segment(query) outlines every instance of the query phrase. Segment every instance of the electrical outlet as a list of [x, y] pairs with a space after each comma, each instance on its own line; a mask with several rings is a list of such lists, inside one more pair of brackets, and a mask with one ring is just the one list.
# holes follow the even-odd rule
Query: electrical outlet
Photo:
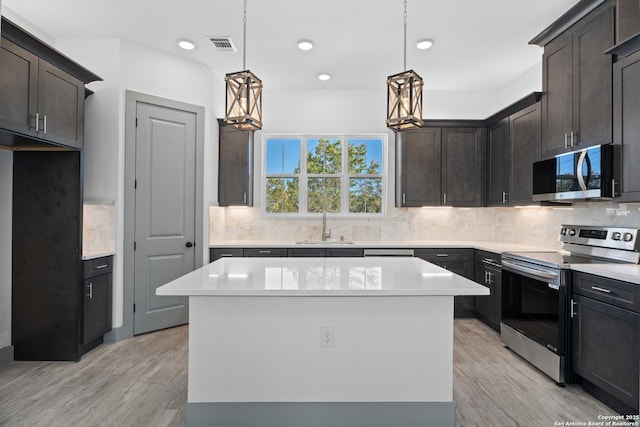
[[321, 327], [320, 340], [320, 348], [334, 348], [335, 344], [334, 329], [333, 327]]

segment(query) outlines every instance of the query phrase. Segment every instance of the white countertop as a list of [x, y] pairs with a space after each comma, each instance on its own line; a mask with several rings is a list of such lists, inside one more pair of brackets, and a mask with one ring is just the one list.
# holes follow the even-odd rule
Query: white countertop
[[219, 296], [443, 296], [466, 295], [489, 295], [488, 288], [418, 258], [401, 258], [370, 257], [366, 258], [223, 258], [170, 282], [156, 290], [156, 295]]
[[281, 247], [290, 248], [325, 248], [329, 247], [346, 248], [354, 247], [359, 248], [465, 248], [478, 249], [496, 253], [509, 252], [556, 251], [558, 246], [545, 248], [533, 246], [511, 243], [507, 243], [488, 241], [456, 241], [422, 240], [410, 241], [406, 240], [396, 241], [356, 241], [352, 243], [342, 243], [337, 240], [331, 240], [327, 242], [303, 243], [297, 243], [294, 241], [275, 241], [235, 240], [211, 241], [209, 246], [219, 248], [277, 248]]
[[571, 270], [587, 273], [627, 282], [640, 285], [640, 265], [634, 264], [624, 264], [610, 263], [608, 264], [571, 264]]
[[111, 256], [115, 255], [115, 251], [86, 251], [88, 252], [83, 252], [82, 256], [82, 260], [89, 260], [103, 257], [107, 256]]

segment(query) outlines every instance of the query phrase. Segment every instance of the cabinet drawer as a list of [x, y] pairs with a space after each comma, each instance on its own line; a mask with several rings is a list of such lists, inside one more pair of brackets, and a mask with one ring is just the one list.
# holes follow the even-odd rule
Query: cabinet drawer
[[416, 249], [414, 252], [415, 256], [430, 262], [447, 262], [456, 261], [469, 262], [473, 261], [473, 249]]
[[243, 248], [210, 248], [210, 262], [216, 261], [218, 259], [226, 257], [243, 257]]
[[325, 248], [289, 248], [287, 251], [289, 257], [325, 257]]
[[245, 248], [243, 252], [245, 257], [287, 257], [287, 248]]
[[603, 277], [579, 272], [574, 272], [573, 279], [573, 293], [582, 295], [623, 308], [637, 312], [640, 312], [640, 286], [633, 284]]
[[486, 268], [501, 269], [501, 255], [492, 252], [481, 250], [475, 250], [475, 262], [477, 268]]
[[326, 248], [326, 257], [364, 257], [364, 248]]
[[83, 278], [85, 279], [104, 274], [111, 273], [113, 265], [113, 256], [104, 257], [83, 261]]

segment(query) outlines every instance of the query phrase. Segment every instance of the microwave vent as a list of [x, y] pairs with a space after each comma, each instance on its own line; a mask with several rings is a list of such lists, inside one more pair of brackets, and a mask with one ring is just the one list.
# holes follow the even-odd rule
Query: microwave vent
[[210, 39], [216, 48], [217, 51], [232, 52], [238, 52], [230, 36], [211, 36]]

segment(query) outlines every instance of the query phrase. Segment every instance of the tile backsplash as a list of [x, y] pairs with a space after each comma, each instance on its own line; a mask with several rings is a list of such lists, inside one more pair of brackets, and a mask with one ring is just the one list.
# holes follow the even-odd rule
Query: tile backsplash
[[83, 204], [83, 254], [90, 253], [111, 252], [115, 251], [116, 224], [116, 212], [115, 203], [109, 203], [105, 204]]
[[[474, 240], [514, 243], [557, 249], [561, 246], [557, 239], [561, 224], [629, 226], [640, 228], [640, 204], [620, 204], [609, 202], [580, 202], [568, 207], [504, 208], [389, 208], [385, 218], [348, 219], [327, 217], [327, 228], [331, 229], [333, 240], [343, 236], [345, 240], [364, 241], [396, 241], [437, 240], [441, 241]], [[209, 242], [222, 241], [290, 241], [321, 238], [321, 219], [281, 219], [262, 216], [260, 208], [232, 208], [210, 207]]]

